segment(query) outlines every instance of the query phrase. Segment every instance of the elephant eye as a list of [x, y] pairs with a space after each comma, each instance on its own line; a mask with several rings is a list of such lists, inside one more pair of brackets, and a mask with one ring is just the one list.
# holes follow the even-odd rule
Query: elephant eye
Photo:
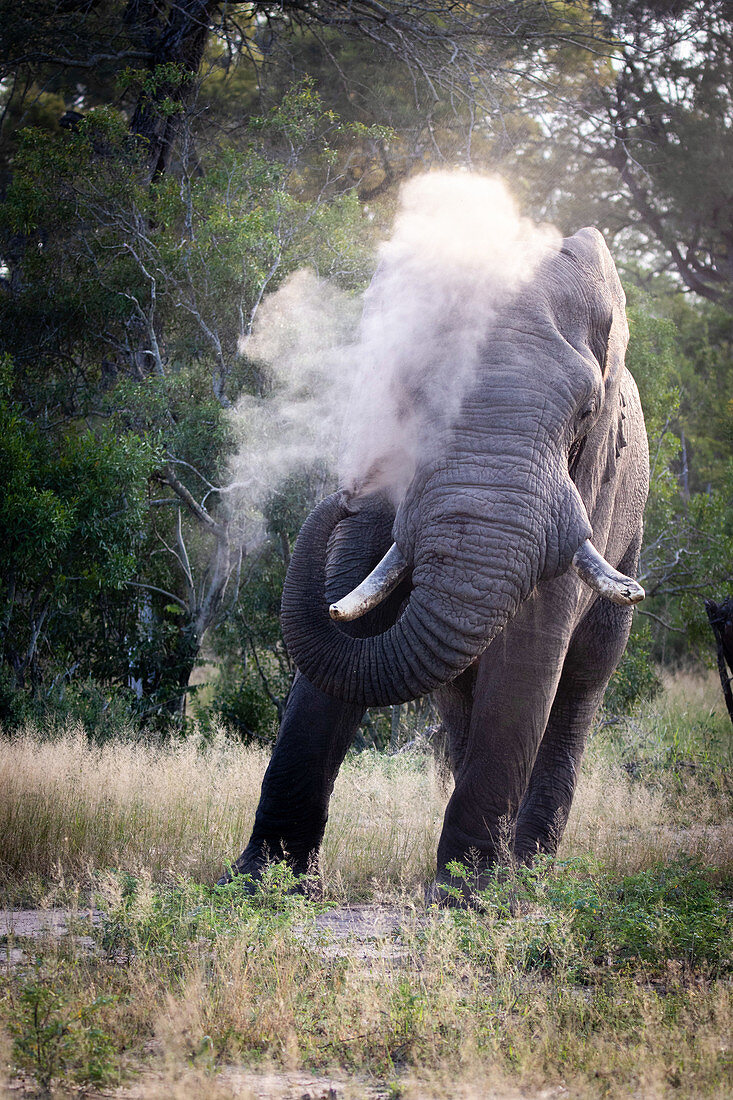
[[577, 418], [577, 423], [580, 428], [585, 428], [589, 426], [589, 422], [596, 415], [598, 408], [598, 398], [594, 395], [591, 399], [580, 411]]

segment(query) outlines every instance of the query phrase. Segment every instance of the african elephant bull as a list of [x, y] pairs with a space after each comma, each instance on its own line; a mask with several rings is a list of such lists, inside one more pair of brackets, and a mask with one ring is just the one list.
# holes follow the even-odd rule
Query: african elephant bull
[[299, 670], [263, 786], [251, 840], [233, 870], [258, 874], [265, 858], [286, 856], [300, 872], [318, 855], [335, 776], [367, 707], [401, 703], [432, 692], [447, 730], [455, 782], [438, 847], [437, 883], [447, 881], [446, 864], [455, 859], [486, 869], [498, 859], [507, 822], [517, 858], [555, 850], [569, 811], [589, 726], [628, 639], [633, 607], [645, 594], [633, 579], [638, 561], [649, 470], [646, 435], [637, 389], [623, 362], [628, 338], [624, 294], [605, 242], [595, 229], [585, 229], [552, 248], [487, 326], [472, 377], [439, 448], [424, 450], [396, 511], [378, 493], [363, 498], [343, 491], [324, 499], [305, 522], [292, 556], [281, 603], [285, 643]]

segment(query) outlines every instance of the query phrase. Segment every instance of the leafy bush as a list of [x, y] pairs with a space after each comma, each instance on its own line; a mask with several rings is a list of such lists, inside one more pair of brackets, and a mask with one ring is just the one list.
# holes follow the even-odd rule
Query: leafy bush
[[31, 1072], [44, 1089], [49, 1089], [54, 1079], [64, 1078], [85, 1085], [105, 1086], [119, 1080], [119, 1071], [116, 1053], [111, 1038], [97, 1021], [97, 1014], [102, 1007], [112, 1002], [113, 998], [102, 995], [88, 1002], [81, 1001], [64, 990], [61, 982], [39, 974], [24, 982], [11, 996], [11, 1014], [8, 1025], [13, 1043], [13, 1054], [18, 1066]]
[[[221, 669], [212, 703], [202, 716], [205, 726], [209, 724], [209, 718], [219, 719], [245, 743], [252, 741], [267, 741], [274, 742], [278, 727], [278, 711], [267, 691], [258, 670], [249, 663], [241, 673], [233, 667]], [[273, 677], [284, 698], [287, 694], [287, 684], [281, 684], [282, 677], [274, 673]], [[261, 660], [269, 667], [272, 663], [264, 653]]]
[[661, 689], [661, 682], [652, 658], [653, 639], [648, 624], [643, 624], [632, 631], [626, 650], [608, 685], [604, 698], [603, 707], [606, 713], [615, 716], [629, 714], [639, 703], [654, 698]]
[[[541, 858], [530, 868], [522, 866], [494, 870], [489, 885], [476, 891], [470, 869], [458, 863], [451, 865], [454, 882], [448, 889], [458, 899], [463, 892], [473, 895], [479, 915], [460, 913], [455, 918], [464, 930], [463, 948], [493, 966], [508, 962], [521, 970], [534, 968], [571, 970], [577, 977], [590, 977], [599, 966], [636, 970], [664, 976], [670, 961], [702, 969], [717, 977], [733, 971], [733, 914], [724, 892], [712, 885], [694, 863], [682, 862], [660, 865], [616, 881], [608, 872], [581, 859], [555, 864], [548, 858]], [[524, 912], [524, 919], [516, 921], [519, 912]]]

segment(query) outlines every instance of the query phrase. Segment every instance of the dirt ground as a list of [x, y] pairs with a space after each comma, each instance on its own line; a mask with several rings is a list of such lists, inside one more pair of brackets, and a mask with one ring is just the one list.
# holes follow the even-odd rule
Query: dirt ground
[[[95, 942], [90, 935], [86, 935], [81, 931], [86, 923], [97, 924], [103, 916], [99, 910], [85, 909], [74, 911], [63, 909], [2, 909], [0, 913], [0, 938], [3, 942], [0, 946], [0, 965], [13, 967], [27, 961], [32, 954], [32, 941], [49, 936], [56, 937], [64, 937], [70, 934], [70, 924], [74, 929], [74, 938], [79, 947], [93, 951]], [[16, 940], [30, 940], [31, 944], [17, 945]]]
[[[397, 960], [407, 954], [399, 942], [399, 929], [405, 914], [397, 907], [360, 904], [336, 909], [317, 915], [308, 929], [296, 929], [296, 935], [308, 938], [310, 945], [319, 947], [325, 957], [347, 956], [364, 959], [377, 956]], [[72, 935], [78, 947], [94, 950], [94, 939], [83, 931], [86, 924], [99, 924], [103, 915], [99, 909], [50, 909], [0, 909], [0, 937], [5, 941], [0, 948], [0, 965], [16, 965], [29, 956], [30, 945], [20, 946], [13, 941]]]
[[[134, 1084], [102, 1092], [84, 1090], [84, 1096], [90, 1100], [105, 1097], [117, 1100], [230, 1100], [388, 1100], [395, 1090], [366, 1081], [318, 1075], [301, 1071], [287, 1072], [264, 1070], [259, 1073], [229, 1066], [212, 1077], [192, 1072], [173, 1077], [167, 1072], [145, 1071]], [[309, 928], [296, 929], [296, 934], [305, 937], [327, 957], [349, 956], [364, 959], [380, 957], [399, 961], [407, 954], [399, 939], [399, 928], [404, 915], [399, 908], [374, 905], [356, 905], [319, 914]], [[0, 966], [14, 967], [33, 959], [33, 941], [53, 937], [73, 936], [78, 947], [92, 951], [95, 946], [92, 936], [84, 933], [85, 924], [98, 924], [104, 914], [98, 909], [70, 909], [0, 909]], [[9, 1096], [40, 1096], [30, 1079], [20, 1077], [5, 1085]], [[78, 1090], [71, 1091], [59, 1087], [53, 1091], [56, 1097], [79, 1096]]]

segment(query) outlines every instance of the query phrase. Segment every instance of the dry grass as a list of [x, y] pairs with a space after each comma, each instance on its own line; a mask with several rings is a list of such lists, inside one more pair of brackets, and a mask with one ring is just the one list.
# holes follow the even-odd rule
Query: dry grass
[[204, 882], [220, 872], [223, 860], [238, 853], [251, 822], [268, 756], [220, 738], [204, 752], [191, 740], [163, 749], [123, 740], [95, 748], [78, 729], [49, 740], [30, 730], [4, 743], [0, 763], [0, 873], [7, 883], [50, 879], [81, 880], [95, 870], [113, 867], [134, 872], [145, 866], [160, 881], [184, 875]]
[[[123, 740], [92, 747], [81, 732], [72, 730], [51, 740], [30, 729], [4, 742], [0, 763], [0, 881], [33, 894], [34, 883], [81, 882], [100, 869], [148, 870], [156, 881], [171, 881], [183, 876], [203, 883], [215, 880], [226, 860], [238, 855], [249, 835], [267, 754], [220, 737], [202, 749], [193, 739], [163, 749]], [[727, 771], [730, 740], [713, 682], [681, 677], [669, 683], [662, 697], [630, 724], [597, 732], [588, 751], [561, 855], [594, 855], [621, 873], [687, 854], [725, 871], [733, 868], [733, 832]], [[337, 781], [323, 850], [323, 871], [336, 896], [363, 897], [406, 888], [416, 890], [431, 877], [448, 787], [431, 756], [409, 753], [392, 758], [366, 752], [347, 761]]]
[[[521, 917], [510, 915], [527, 883], [498, 881], [494, 901], [480, 914], [424, 910], [421, 888], [432, 873], [447, 788], [430, 756], [408, 753], [390, 758], [366, 753], [348, 760], [338, 778], [322, 857], [326, 897], [338, 901], [391, 898], [400, 926], [373, 941], [323, 941], [311, 902], [283, 896], [275, 881], [259, 899], [196, 887], [215, 879], [225, 859], [240, 851], [251, 826], [267, 755], [220, 738], [203, 749], [192, 742], [158, 749], [123, 741], [93, 748], [77, 731], [50, 740], [31, 730], [4, 743], [0, 764], [1, 871], [6, 905], [25, 897], [46, 904], [91, 887], [104, 915], [92, 954], [72, 938], [36, 940], [24, 964], [0, 977], [0, 1061], [37, 1065], [40, 1050], [58, 1058], [55, 1077], [110, 1084], [144, 1068], [145, 1075], [122, 1089], [121, 1096], [328, 1095], [330, 1073], [343, 1097], [544, 1097], [726, 1098], [730, 1093], [731, 1008], [729, 906], [715, 883], [731, 873], [730, 738], [715, 682], [677, 678], [633, 723], [599, 728], [591, 742], [561, 854], [568, 863], [541, 870]], [[48, 1030], [38, 1034], [39, 1005], [50, 1013]], [[673, 861], [695, 856], [696, 871]]]
[[437, 843], [449, 790], [444, 773], [431, 756], [423, 755], [387, 757], [366, 753], [347, 761], [336, 782], [329, 821], [324, 841], [322, 862], [325, 881], [351, 899], [373, 895], [379, 898], [401, 889], [419, 890], [434, 874]]
[[[193, 740], [167, 748], [150, 748], [127, 741], [91, 747], [82, 733], [74, 730], [50, 740], [34, 730], [29, 730], [4, 743], [0, 766], [0, 873], [7, 887], [22, 884], [31, 898], [34, 882], [82, 882], [98, 869], [115, 868], [135, 873], [146, 867], [158, 881], [171, 881], [182, 876], [203, 882], [216, 880], [226, 860], [240, 854], [251, 828], [268, 754], [221, 737], [201, 751]], [[429, 877], [446, 795], [430, 756], [381, 757], [367, 753], [346, 763], [338, 780], [324, 850], [324, 870], [337, 890], [363, 893], [373, 884], [397, 886], [403, 880], [415, 885]]]
[[562, 848], [563, 854], [576, 855], [590, 853], [621, 874], [687, 856], [726, 875], [733, 872], [733, 788], [730, 780], [733, 751], [730, 722], [725, 711], [717, 677], [681, 673], [674, 677], [666, 677], [662, 694], [643, 708], [640, 714], [617, 727], [599, 728], [591, 740]]

